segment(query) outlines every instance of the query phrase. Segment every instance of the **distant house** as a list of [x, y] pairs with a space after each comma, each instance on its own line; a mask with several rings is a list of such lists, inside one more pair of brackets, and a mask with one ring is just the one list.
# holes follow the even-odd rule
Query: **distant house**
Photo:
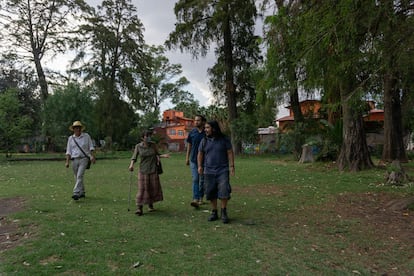
[[259, 141], [263, 150], [270, 152], [274, 151], [276, 149], [278, 138], [278, 130], [275, 126], [270, 126], [266, 128], [260, 128], [256, 131], [259, 136]]
[[194, 120], [189, 118], [185, 118], [183, 111], [171, 110], [165, 110], [163, 114], [162, 122], [158, 125], [154, 127], [154, 134], [158, 135], [163, 138], [162, 144], [165, 144], [169, 151], [174, 151], [176, 152], [185, 150], [185, 141], [189, 133], [194, 126]]
[[[375, 102], [371, 101], [367, 101], [367, 105], [368, 109], [367, 114], [363, 117], [367, 131], [368, 132], [375, 132], [383, 127], [384, 117], [384, 111], [380, 109], [375, 109]], [[307, 100], [300, 102], [300, 106], [302, 114], [304, 115], [305, 119], [320, 119], [324, 118], [320, 111], [322, 107], [322, 103], [317, 100]], [[285, 108], [289, 109], [289, 115], [277, 119], [276, 122], [278, 123], [279, 127], [281, 133], [286, 132], [287, 128], [294, 124], [294, 115], [291, 106], [288, 106]]]
[[[317, 100], [307, 100], [300, 102], [300, 105], [301, 111], [305, 118], [308, 118], [317, 119], [321, 118], [320, 110], [321, 108], [321, 102]], [[276, 120], [278, 124], [279, 128], [282, 133], [286, 131], [289, 126], [293, 126], [294, 122], [294, 114], [292, 109], [290, 105], [285, 108], [289, 109], [289, 115], [287, 116], [282, 117]]]

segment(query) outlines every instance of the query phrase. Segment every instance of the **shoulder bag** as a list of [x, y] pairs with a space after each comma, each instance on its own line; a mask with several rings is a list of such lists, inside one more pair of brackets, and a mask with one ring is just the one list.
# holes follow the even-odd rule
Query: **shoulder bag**
[[87, 159], [88, 157], [88, 163], [86, 167], [86, 169], [90, 169], [91, 165], [91, 161], [89, 157], [90, 156], [87, 156], [83, 149], [80, 147], [75, 138], [72, 137], [73, 140], [77, 146], [82, 152]]

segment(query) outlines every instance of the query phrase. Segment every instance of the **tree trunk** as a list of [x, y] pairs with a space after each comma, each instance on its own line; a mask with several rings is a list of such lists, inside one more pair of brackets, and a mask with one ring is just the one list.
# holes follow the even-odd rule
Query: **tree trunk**
[[348, 88], [340, 88], [343, 117], [343, 140], [339, 156], [337, 162], [339, 170], [349, 169], [349, 171], [354, 172], [365, 169], [369, 169], [373, 167], [373, 163], [368, 150], [362, 115], [358, 108], [357, 104], [353, 103], [351, 95], [353, 89]]
[[[233, 61], [233, 52], [232, 37], [230, 25], [230, 18], [226, 17], [228, 18], [224, 21], [223, 28], [224, 54], [225, 62], [225, 88], [226, 92], [228, 109], [229, 119], [230, 123], [234, 122], [234, 120], [238, 118], [237, 110], [236, 97], [236, 90], [234, 82], [234, 76], [233, 72], [234, 68]], [[231, 139], [235, 155], [241, 153], [241, 142], [237, 142], [236, 135], [233, 130], [231, 133]], [[224, 6], [227, 11], [224, 12], [228, 15], [228, 6]]]
[[312, 149], [313, 148], [309, 145], [306, 144], [302, 146], [302, 152], [301, 157], [299, 161], [299, 163], [303, 163], [314, 162], [313, 154]]
[[391, 162], [394, 160], [398, 160], [401, 162], [408, 162], [403, 139], [402, 114], [401, 107], [401, 103], [399, 89], [396, 88], [397, 80], [390, 74], [386, 74], [384, 77], [384, 145], [382, 155], [382, 162]]
[[[298, 89], [297, 87], [292, 87], [289, 94], [290, 98], [290, 105], [292, 109], [294, 117], [295, 127], [295, 131], [298, 132], [294, 139], [294, 155], [298, 157], [298, 159], [302, 150], [302, 145], [303, 145], [305, 141], [303, 133], [303, 128], [302, 126], [304, 122], [304, 118], [300, 105]], [[296, 74], [294, 70], [295, 69], [293, 69], [290, 75], [291, 75], [292, 83], [296, 83], [297, 81]]]

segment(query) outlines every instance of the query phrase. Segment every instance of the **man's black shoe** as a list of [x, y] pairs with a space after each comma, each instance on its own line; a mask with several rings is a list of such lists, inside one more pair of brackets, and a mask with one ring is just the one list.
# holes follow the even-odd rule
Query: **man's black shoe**
[[208, 219], [208, 221], [216, 221], [218, 219], [217, 210], [212, 210], [211, 214]]
[[227, 211], [226, 208], [222, 208], [221, 211], [221, 219], [224, 224], [227, 224], [229, 221], [229, 219], [227, 215]]
[[71, 197], [75, 200], [78, 200], [79, 198], [79, 196], [78, 195], [74, 195]]

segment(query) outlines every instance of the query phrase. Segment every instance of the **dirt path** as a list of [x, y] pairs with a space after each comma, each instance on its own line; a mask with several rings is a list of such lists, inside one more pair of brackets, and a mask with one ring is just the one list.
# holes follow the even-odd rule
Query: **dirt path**
[[10, 214], [20, 211], [24, 209], [24, 198], [18, 197], [14, 198], [0, 198], [0, 252], [6, 250], [15, 246], [20, 242], [24, 235], [19, 231], [18, 223], [10, 220], [6, 217]]

